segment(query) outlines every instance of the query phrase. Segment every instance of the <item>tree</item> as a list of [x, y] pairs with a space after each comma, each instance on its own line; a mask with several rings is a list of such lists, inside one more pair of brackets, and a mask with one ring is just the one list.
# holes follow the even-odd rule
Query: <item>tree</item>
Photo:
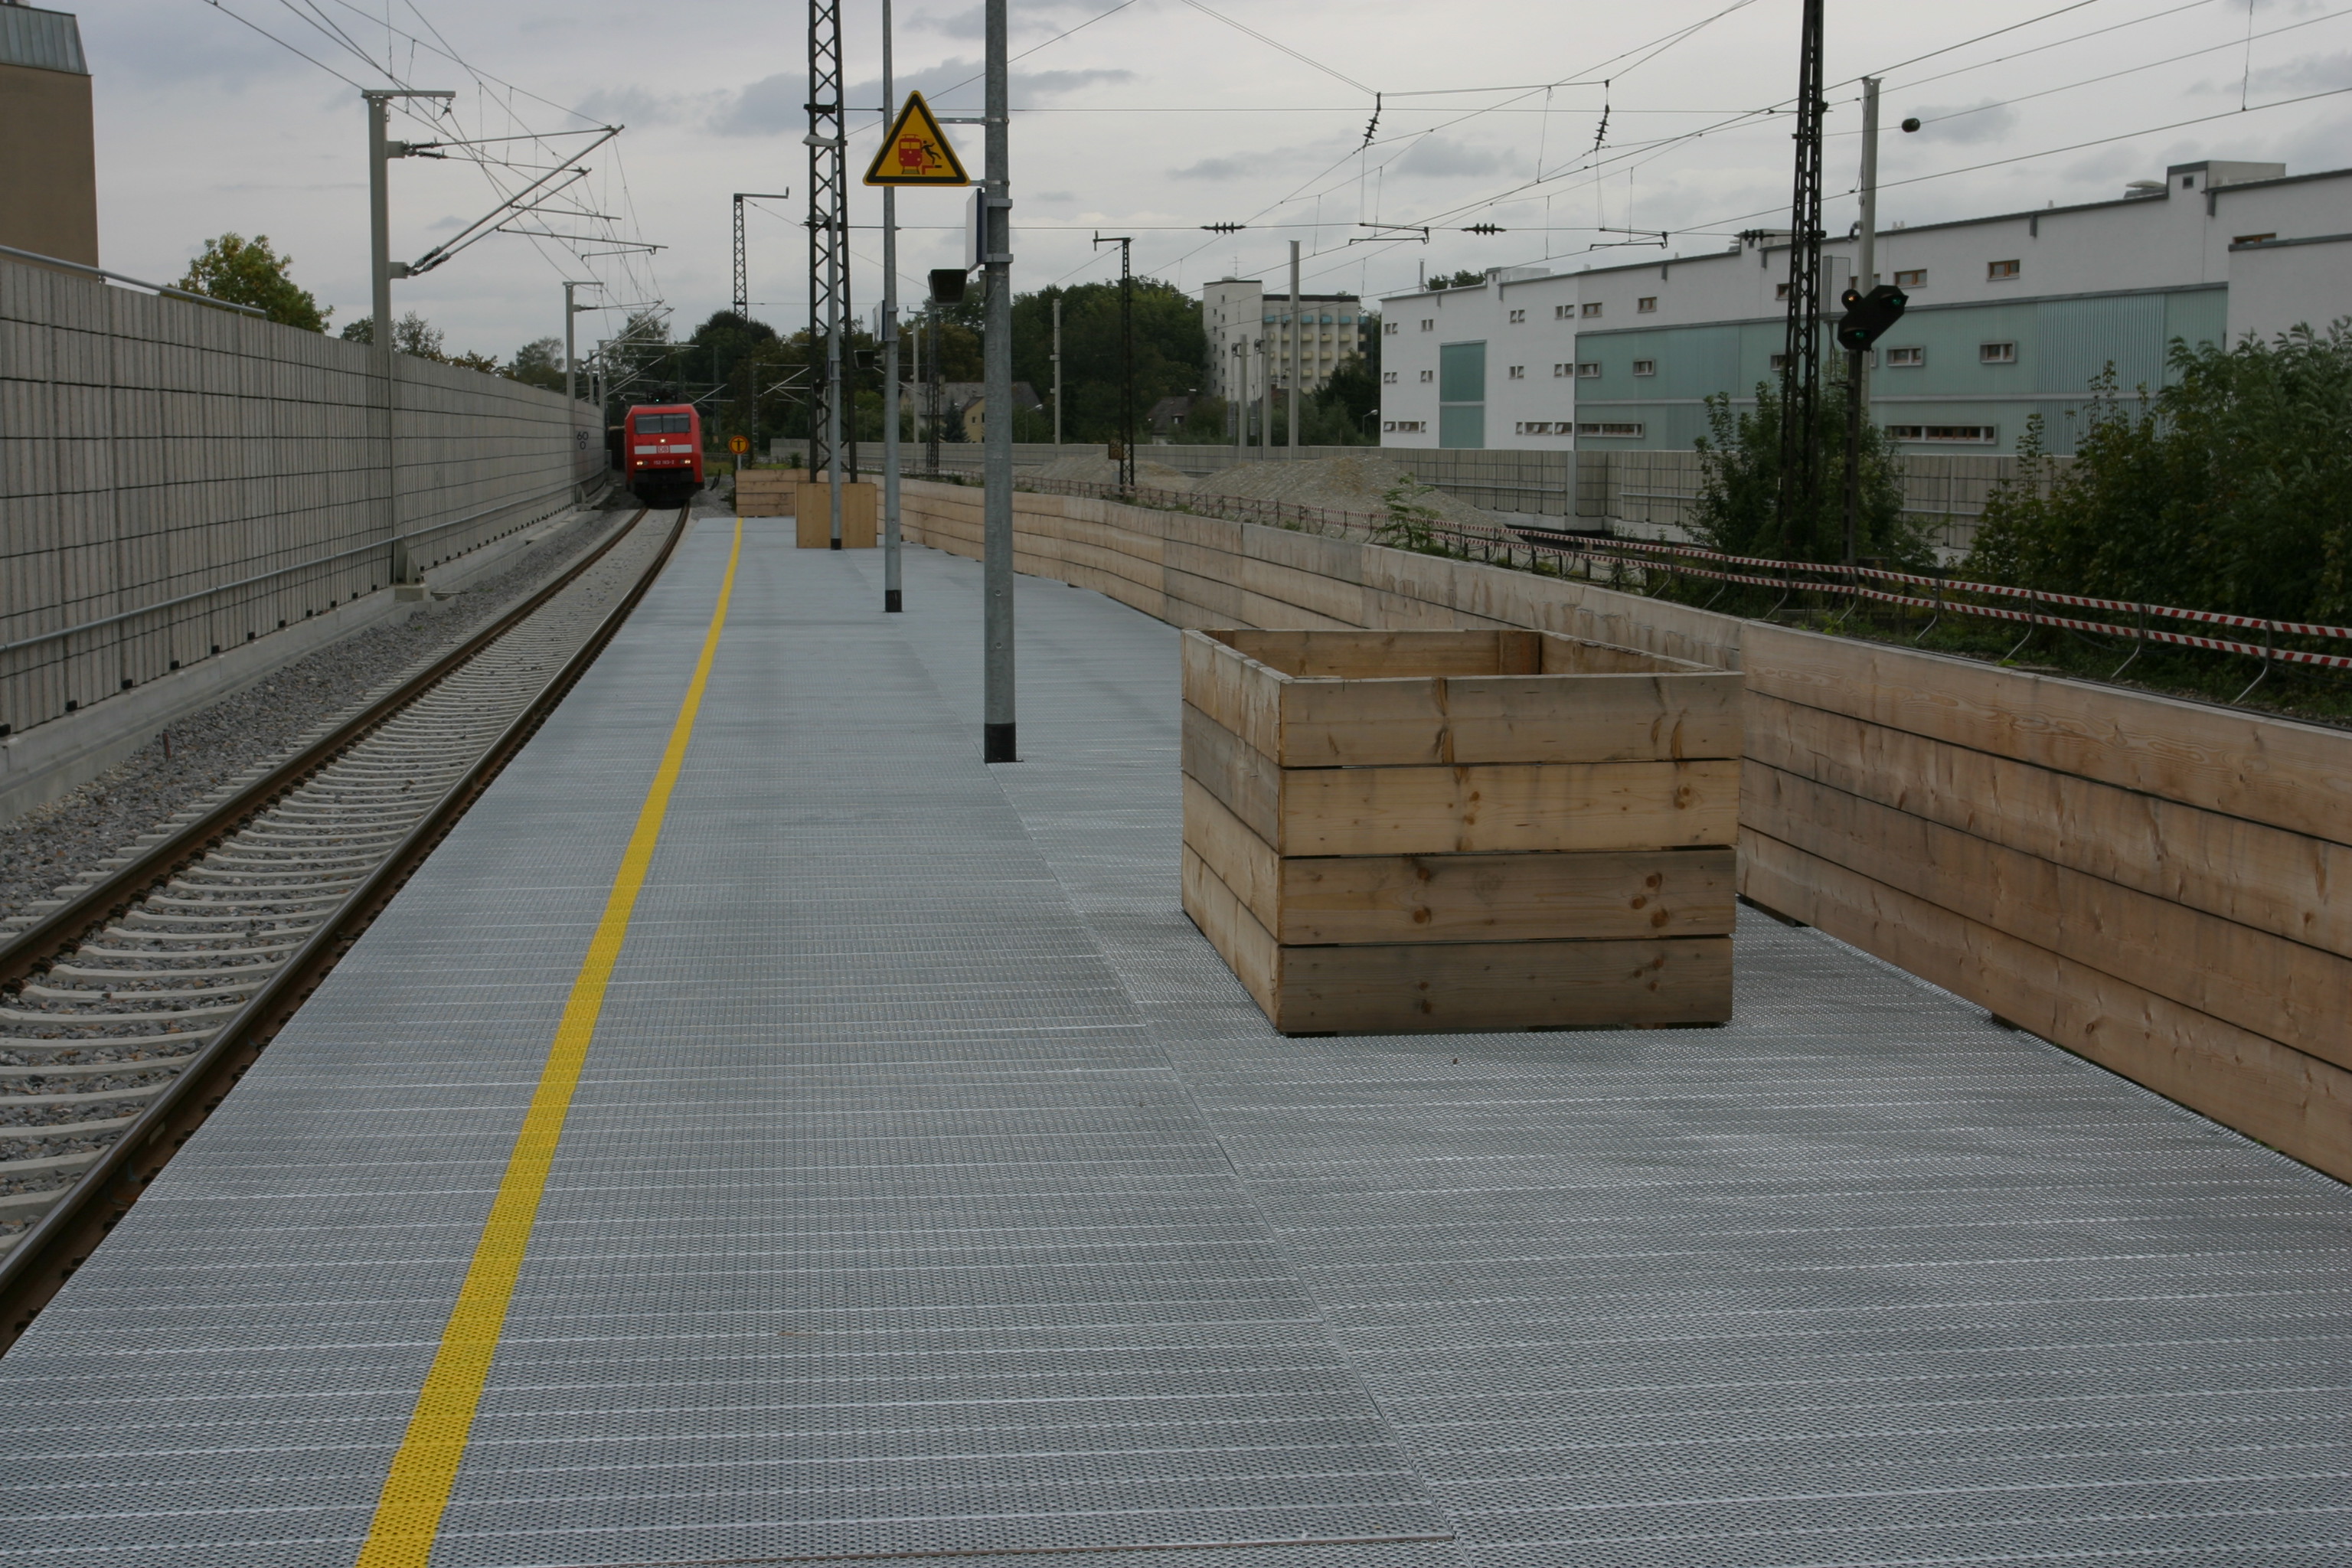
[[[394, 347], [395, 352], [424, 359], [446, 362], [448, 357], [444, 350], [445, 335], [416, 311], [411, 310], [395, 320], [394, 326]], [[347, 324], [340, 335], [343, 341], [371, 345], [374, 341], [373, 316], [359, 318]]]
[[[1108, 442], [1118, 437], [1123, 366], [1119, 286], [1116, 282], [1049, 289], [1016, 297], [1013, 302], [1013, 379], [1026, 382], [1049, 404], [1053, 381], [1053, 308], [1057, 298], [1062, 305], [1064, 435], [1067, 440]], [[1172, 285], [1155, 278], [1133, 279], [1134, 397], [1139, 439], [1145, 413], [1162, 397], [1192, 394], [1201, 386], [1207, 345], [1198, 302]], [[953, 376], [955, 362], [943, 351], [942, 360]]]
[[312, 294], [295, 284], [289, 275], [292, 258], [277, 255], [267, 237], [258, 235], [249, 241], [232, 232], [206, 241], [202, 254], [192, 262], [177, 288], [232, 303], [252, 306], [265, 311], [272, 321], [324, 333], [332, 309], [322, 309]]
[[1433, 290], [1481, 285], [1487, 280], [1487, 273], [1482, 270], [1462, 269], [1451, 275], [1429, 279], [1424, 287]]
[[519, 348], [501, 373], [513, 380], [549, 390], [561, 391], [565, 384], [562, 340], [549, 336], [531, 341]]
[[2303, 326], [2266, 342], [2250, 337], [2232, 348], [2173, 342], [2167, 385], [2120, 396], [2112, 369], [2096, 380], [2072, 463], [2062, 468], [2046, 455], [2044, 426], [2036, 415], [2020, 444], [2023, 475], [1990, 496], [1979, 536], [1962, 570], [1977, 579], [2060, 592], [2284, 620], [2342, 624], [2352, 619], [2352, 317], [2321, 333]]
[[[1816, 426], [1823, 480], [1817, 504], [1810, 515], [1782, 519], [1779, 508], [1782, 405], [1775, 385], [1759, 383], [1753, 412], [1738, 412], [1728, 395], [1712, 395], [1705, 401], [1710, 434], [1694, 443], [1702, 458], [1701, 489], [1693, 531], [1706, 547], [1727, 553], [1818, 562], [1843, 559], [1847, 386], [1842, 377], [1824, 385], [1817, 405]], [[1887, 559], [1909, 568], [1930, 564], [1932, 555], [1924, 531], [1903, 513], [1902, 468], [1882, 429], [1865, 420], [1861, 448], [1861, 501], [1857, 524], [1857, 554]]]

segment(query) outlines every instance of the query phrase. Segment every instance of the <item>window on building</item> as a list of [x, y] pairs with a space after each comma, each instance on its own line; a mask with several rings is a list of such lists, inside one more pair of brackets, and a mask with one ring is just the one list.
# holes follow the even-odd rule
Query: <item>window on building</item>
[[1507, 368], [1507, 378], [1517, 380], [1525, 378], [1525, 365], [1513, 365]]
[[1578, 362], [1577, 366], [1577, 376], [1580, 379], [1591, 379], [1599, 378], [1602, 373], [1601, 364], [1597, 362]]
[[1382, 380], [1384, 384], [1396, 384], [1399, 381], [1399, 372], [1389, 371], [1382, 374]]
[[1436, 377], [1433, 370], [1423, 369], [1420, 374], [1419, 378], [1421, 383], [1426, 384], [1433, 383]]
[[1925, 352], [1923, 347], [1913, 346], [1909, 347], [1889, 347], [1885, 352], [1885, 363], [1888, 367], [1919, 367], [1925, 364]]
[[1382, 323], [1383, 335], [1396, 335], [1401, 330], [1401, 322], [1393, 321], [1386, 321]]
[[2235, 245], [2247, 245], [2263, 243], [2274, 240], [2278, 237], [2273, 231], [2235, 237], [2231, 243]]
[[1599, 301], [1586, 301], [1580, 305], [1580, 316], [1586, 319], [1598, 318], [1602, 315], [1602, 304]]
[[1787, 357], [1785, 353], [1772, 353], [1769, 357], [1769, 367], [1771, 371], [1778, 372], [1786, 368]]
[[1632, 374], [1636, 376], [1654, 376], [1656, 372], [1656, 362], [1653, 359], [1637, 359], [1632, 362]]
[[1385, 432], [1406, 433], [1423, 433], [1425, 429], [1425, 421], [1414, 420], [1383, 421], [1382, 428]]
[[1637, 313], [1654, 313], [1657, 309], [1657, 297], [1641, 297], [1637, 301]]
[[1788, 299], [1790, 286], [1786, 281], [1775, 285], [1775, 300], [1784, 301]]
[[1555, 377], [1565, 377], [1570, 374], [1573, 367], [1570, 363], [1554, 363], [1553, 374]]
[[1573, 315], [1575, 307], [1568, 304], [1555, 306], [1555, 320], [1569, 319]]
[[1612, 437], [1641, 437], [1644, 430], [1642, 423], [1616, 422], [1586, 422], [1576, 425], [1576, 432], [1580, 436]]
[[2020, 276], [2021, 264], [2017, 259], [1988, 262], [1987, 280], [2001, 280], [2011, 279]]
[[2014, 363], [2017, 358], [2016, 344], [2012, 342], [1982, 343], [1979, 352], [1980, 363], [1991, 364], [1996, 363]]
[[1927, 271], [1924, 268], [1896, 270], [1893, 275], [1895, 285], [1898, 288], [1907, 289], [1926, 287], [1927, 279]]
[[1525, 436], [1572, 435], [1574, 426], [1569, 422], [1547, 421], [1528, 421], [1517, 423], [1515, 433]]
[[1508, 318], [1509, 321], [1515, 323], [1524, 322], [1526, 319], [1526, 310], [1522, 309], [1514, 309], [1509, 311]]
[[1420, 323], [1420, 330], [1423, 331], [1430, 331], [1434, 330], [1434, 319], [1423, 319]]
[[1996, 442], [1997, 427], [1990, 426], [1948, 426], [1888, 425], [1884, 429], [1890, 438], [1902, 441], [1988, 445]]

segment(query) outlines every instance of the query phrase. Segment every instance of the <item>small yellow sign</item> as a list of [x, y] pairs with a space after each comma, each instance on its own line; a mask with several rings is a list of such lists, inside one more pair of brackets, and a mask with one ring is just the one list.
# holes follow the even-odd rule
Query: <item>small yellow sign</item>
[[912, 92], [866, 173], [863, 183], [873, 186], [964, 186], [972, 182], [941, 128], [919, 92]]
[[749, 452], [751, 445], [750, 438], [744, 435], [737, 434], [729, 438], [729, 448], [731, 453], [740, 456]]

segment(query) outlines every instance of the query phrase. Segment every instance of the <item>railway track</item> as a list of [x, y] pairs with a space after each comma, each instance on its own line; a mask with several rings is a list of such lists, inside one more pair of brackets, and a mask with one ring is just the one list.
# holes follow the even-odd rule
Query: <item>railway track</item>
[[505, 616], [318, 733], [290, 755], [193, 810], [81, 883], [0, 946], [0, 1351], [13, 1343], [423, 859], [585, 669], [649, 586], [683, 531], [688, 513], [639, 513], [594, 551]]

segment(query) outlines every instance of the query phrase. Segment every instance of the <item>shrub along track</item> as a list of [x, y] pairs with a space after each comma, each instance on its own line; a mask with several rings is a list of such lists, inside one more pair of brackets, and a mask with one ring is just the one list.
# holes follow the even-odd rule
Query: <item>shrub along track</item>
[[0, 1350], [13, 1343], [477, 796], [577, 680], [649, 587], [685, 529], [685, 510], [657, 519], [646, 512], [525, 602], [231, 795], [96, 877], [0, 950]]

